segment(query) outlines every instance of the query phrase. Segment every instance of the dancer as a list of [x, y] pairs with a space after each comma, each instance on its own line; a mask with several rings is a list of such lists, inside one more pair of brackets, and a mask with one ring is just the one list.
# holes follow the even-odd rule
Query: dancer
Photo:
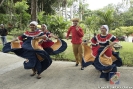
[[79, 19], [78, 18], [74, 18], [73, 20], [72, 18], [73, 26], [71, 26], [68, 30], [67, 34], [66, 39], [69, 39], [69, 36], [71, 32], [72, 38], [71, 42], [72, 42], [73, 51], [76, 61], [76, 65], [74, 66], [78, 66], [79, 63], [81, 63], [81, 70], [83, 70], [82, 63], [82, 47], [81, 42], [82, 44], [82, 38], [84, 35], [82, 28], [78, 26]]
[[122, 66], [122, 61], [120, 57], [119, 56], [119, 52], [115, 52], [114, 48], [113, 50], [113, 45], [116, 44], [117, 44], [118, 40], [113, 35], [108, 33], [109, 31], [108, 25], [102, 25], [100, 29], [101, 31], [101, 33], [95, 36], [91, 39], [91, 46], [87, 46], [86, 44], [83, 44], [85, 50], [84, 53], [84, 58], [82, 62], [82, 65], [85, 67], [91, 64], [93, 64], [96, 69], [100, 71], [101, 71], [100, 79], [101, 78], [105, 78], [108, 82], [110, 78], [109, 75], [110, 72], [117, 72], [117, 65], [118, 67]]
[[24, 34], [20, 36], [16, 39], [6, 44], [3, 48], [3, 52], [7, 52], [11, 51], [15, 53], [17, 55], [26, 59], [23, 64], [24, 64], [24, 68], [27, 69], [32, 69], [33, 73], [30, 75], [33, 76], [37, 73], [38, 74], [37, 79], [39, 79], [42, 77], [39, 75], [51, 65], [52, 61], [50, 57], [46, 51], [44, 51], [44, 49], [40, 46], [39, 41], [40, 43], [40, 39], [48, 39], [47, 36], [44, 35], [44, 33], [38, 30], [37, 29], [37, 23], [36, 21], [32, 21], [30, 24], [30, 31], [26, 31]]
[[[47, 39], [43, 39], [40, 43], [44, 50], [50, 55], [55, 55], [60, 53], [66, 50], [67, 46], [67, 43], [61, 39], [60, 39], [52, 33], [47, 30], [47, 26], [44, 24], [42, 24], [41, 27], [42, 32], [49, 38]], [[50, 38], [54, 38], [57, 39], [57, 42], [52, 42], [54, 41], [50, 40]]]

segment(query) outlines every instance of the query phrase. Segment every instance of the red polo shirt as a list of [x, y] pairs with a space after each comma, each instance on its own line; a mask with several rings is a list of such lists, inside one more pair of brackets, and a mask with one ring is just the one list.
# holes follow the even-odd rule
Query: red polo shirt
[[74, 44], [78, 44], [82, 43], [82, 38], [84, 35], [83, 31], [79, 26], [77, 31], [76, 29], [76, 26], [72, 26], [68, 29], [67, 36], [68, 38], [71, 32], [72, 36], [72, 40], [70, 41]]

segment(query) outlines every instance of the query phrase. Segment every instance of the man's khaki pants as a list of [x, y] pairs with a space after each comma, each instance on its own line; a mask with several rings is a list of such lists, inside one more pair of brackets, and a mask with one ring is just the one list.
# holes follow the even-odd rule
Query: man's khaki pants
[[83, 54], [82, 48], [82, 44], [72, 44], [73, 50], [74, 55], [76, 60], [76, 64], [77, 64], [81, 63], [81, 67], [82, 65], [82, 52]]

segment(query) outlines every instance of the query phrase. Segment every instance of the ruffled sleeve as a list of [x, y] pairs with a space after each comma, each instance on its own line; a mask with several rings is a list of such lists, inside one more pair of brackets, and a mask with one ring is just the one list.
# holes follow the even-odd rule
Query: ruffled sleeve
[[97, 41], [96, 37], [93, 37], [91, 40], [91, 45], [97, 45]]
[[27, 36], [26, 37], [23, 33], [23, 35], [17, 37], [17, 39], [23, 41]]
[[112, 42], [119, 42], [119, 41], [113, 34], [112, 37], [110, 40]]

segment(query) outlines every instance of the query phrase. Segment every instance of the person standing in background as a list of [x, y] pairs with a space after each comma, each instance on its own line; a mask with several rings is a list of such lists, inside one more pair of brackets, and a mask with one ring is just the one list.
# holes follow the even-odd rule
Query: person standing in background
[[3, 46], [7, 43], [7, 41], [6, 37], [8, 33], [7, 28], [6, 30], [3, 24], [0, 25], [1, 29], [0, 27], [0, 33], [1, 39]]
[[69, 36], [71, 32], [72, 38], [71, 42], [72, 42], [73, 51], [76, 61], [76, 65], [74, 66], [78, 66], [79, 63], [81, 63], [81, 70], [83, 70], [82, 63], [82, 52], [83, 54], [82, 49], [82, 38], [84, 35], [82, 28], [78, 26], [79, 19], [78, 18], [74, 18], [73, 20], [72, 18], [73, 26], [71, 26], [68, 30], [66, 38], [68, 41], [69, 37]]

